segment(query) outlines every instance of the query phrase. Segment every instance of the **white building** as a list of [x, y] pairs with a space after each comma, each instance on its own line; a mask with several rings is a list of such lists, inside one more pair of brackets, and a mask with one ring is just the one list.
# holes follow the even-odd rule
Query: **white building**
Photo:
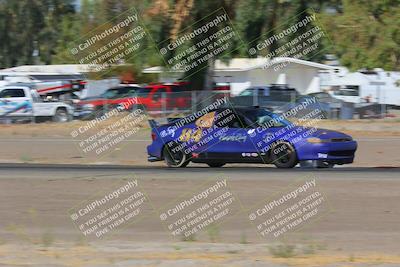
[[[321, 83], [320, 74], [323, 72], [328, 73], [341, 72], [340, 67], [335, 67], [313, 62], [298, 59], [281, 57], [271, 60], [264, 58], [235, 58], [226, 63], [216, 59], [214, 70], [214, 81], [217, 83], [229, 83], [231, 86], [232, 94], [236, 95], [245, 89], [251, 86], [264, 86], [270, 84], [287, 84], [291, 87], [297, 89], [299, 93], [306, 94], [320, 91]], [[152, 67], [144, 70], [143, 73], [155, 73], [159, 74], [159, 82], [171, 82], [183, 77], [183, 71], [172, 72], [164, 71], [162, 67]]]

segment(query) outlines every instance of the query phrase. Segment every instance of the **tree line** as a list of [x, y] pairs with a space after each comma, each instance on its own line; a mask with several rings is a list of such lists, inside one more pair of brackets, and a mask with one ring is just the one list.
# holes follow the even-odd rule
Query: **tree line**
[[[335, 54], [341, 64], [352, 69], [380, 67], [389, 70], [400, 70], [400, 0], [309, 0], [193, 0], [81, 0], [77, 7], [75, 0], [0, 0], [0, 68], [4, 68], [26, 64], [50, 64], [77, 63], [69, 51], [69, 45], [98, 26], [133, 7], [137, 10], [147, 25], [147, 29], [156, 43], [171, 38], [176, 38], [179, 32], [210, 13], [222, 7], [228, 15], [244, 43], [248, 43], [262, 36], [271, 36], [291, 18], [300, 21], [311, 12], [315, 12], [329, 37], [329, 44], [322, 43], [325, 52], [306, 59], [322, 62], [325, 54]], [[150, 49], [149, 52], [127, 62], [132, 64], [138, 73], [142, 67], [163, 64], [159, 54]], [[249, 57], [246, 45], [239, 47], [224, 57], [228, 60], [232, 57]], [[204, 79], [210, 68], [200, 68], [193, 77], [194, 81], [200, 81], [200, 86], [204, 85]]]

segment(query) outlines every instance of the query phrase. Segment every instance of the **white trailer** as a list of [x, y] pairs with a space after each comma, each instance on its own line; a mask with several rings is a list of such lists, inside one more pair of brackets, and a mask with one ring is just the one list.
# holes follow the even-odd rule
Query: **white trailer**
[[373, 103], [387, 105], [400, 106], [400, 91], [399, 76], [397, 76], [391, 72], [386, 72], [380, 69], [376, 69], [373, 71], [366, 71], [347, 74], [343, 77], [340, 77], [331, 82], [331, 95], [338, 99], [348, 102], [359, 104], [364, 103]]
[[49, 73], [27, 72], [20, 72], [0, 71], [0, 87], [5, 86], [9, 84], [24, 83], [30, 83], [35, 84], [38, 93], [42, 96], [51, 95], [55, 96], [82, 90], [84, 89], [86, 84], [84, 76], [80, 74], [71, 74]]

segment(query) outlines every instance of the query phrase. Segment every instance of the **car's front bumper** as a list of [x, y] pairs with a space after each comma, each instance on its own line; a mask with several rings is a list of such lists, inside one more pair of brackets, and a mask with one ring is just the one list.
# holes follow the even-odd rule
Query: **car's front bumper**
[[148, 160], [149, 162], [153, 162], [162, 161], [162, 159], [154, 156], [148, 155]]
[[347, 141], [345, 142], [334, 142], [322, 143], [316, 144], [306, 143], [296, 149], [297, 151], [299, 161], [314, 160], [335, 164], [348, 164], [354, 162], [355, 153], [357, 149], [357, 141]]

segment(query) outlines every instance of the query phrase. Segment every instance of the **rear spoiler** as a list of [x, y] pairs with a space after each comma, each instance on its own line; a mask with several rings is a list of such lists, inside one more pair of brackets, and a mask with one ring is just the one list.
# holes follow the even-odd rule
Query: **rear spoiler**
[[167, 118], [167, 120], [168, 124], [173, 123], [182, 119], [183, 118]]
[[[153, 119], [149, 119], [148, 121], [151, 128], [153, 129], [158, 127], [162, 125], [164, 124], [161, 124], [157, 123], [157, 121]], [[176, 118], [167, 118], [167, 123], [165, 124], [171, 124], [182, 119], [183, 118], [178, 118], [174, 117]]]

